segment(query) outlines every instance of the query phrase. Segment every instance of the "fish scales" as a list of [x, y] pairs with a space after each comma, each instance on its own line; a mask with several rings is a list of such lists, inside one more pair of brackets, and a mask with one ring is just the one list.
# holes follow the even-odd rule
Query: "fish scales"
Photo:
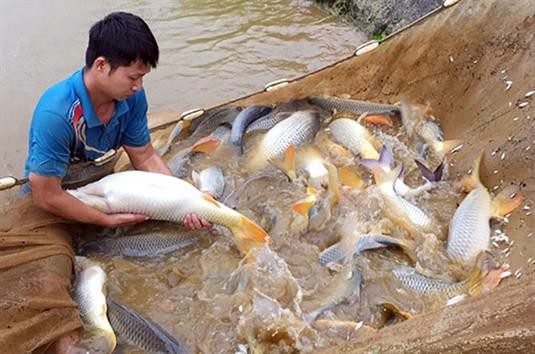
[[198, 243], [198, 237], [190, 234], [178, 235], [169, 235], [156, 232], [154, 233], [108, 238], [103, 238], [88, 242], [82, 246], [82, 253], [93, 252], [98, 252], [113, 255], [120, 255], [130, 257], [143, 257], [161, 255], [167, 254], [196, 244]]
[[262, 142], [261, 149], [261, 154], [265, 160], [276, 159], [282, 156], [290, 145], [298, 146], [310, 142], [314, 137], [318, 131], [320, 126], [320, 117], [318, 112], [310, 111], [305, 112], [296, 112], [290, 117], [279, 123], [266, 134]]
[[189, 352], [174, 338], [157, 324], [145, 318], [135, 311], [117, 302], [112, 299], [108, 299], [108, 316], [114, 330], [122, 337], [138, 346], [144, 350], [153, 353], [164, 353], [185, 354]]
[[490, 195], [484, 186], [480, 184], [469, 193], [461, 203], [455, 213], [450, 223], [447, 248], [447, 252], [450, 258], [463, 264], [470, 264], [479, 253], [488, 248], [490, 237], [490, 229], [489, 220], [491, 216], [491, 199]]
[[363, 155], [363, 153], [372, 154], [361, 157], [367, 158], [378, 159], [379, 155], [375, 150], [371, 142], [372, 136], [366, 128], [354, 120], [346, 118], [341, 118], [333, 121], [329, 126], [330, 133], [338, 143], [348, 149], [355, 155]]
[[399, 267], [393, 270], [393, 273], [396, 279], [404, 286], [420, 294], [425, 295], [436, 293], [440, 293], [448, 295], [449, 297], [461, 294], [466, 291], [466, 281], [456, 282], [452, 282], [444, 280], [430, 278], [419, 273], [414, 268], [404, 267]]
[[259, 131], [265, 131], [270, 129], [280, 122], [289, 117], [292, 114], [289, 112], [280, 112], [273, 115], [273, 112], [255, 121], [248, 126], [245, 133], [248, 134]]
[[400, 108], [397, 106], [356, 100], [344, 99], [326, 96], [313, 96], [308, 98], [308, 101], [312, 104], [317, 105], [322, 108], [329, 111], [335, 110], [339, 112], [352, 112], [360, 115], [366, 113], [378, 115], [385, 114], [387, 115], [400, 112]]

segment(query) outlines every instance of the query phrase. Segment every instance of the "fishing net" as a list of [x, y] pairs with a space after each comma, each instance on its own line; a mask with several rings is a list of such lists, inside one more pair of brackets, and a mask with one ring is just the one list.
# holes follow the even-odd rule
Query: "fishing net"
[[14, 202], [5, 209], [0, 220], [0, 289], [0, 347], [3, 353], [45, 352], [51, 344], [61, 336], [81, 326], [77, 306], [70, 296], [71, 280], [74, 256], [71, 244], [69, 229], [64, 220], [47, 213], [34, 206], [30, 196]]

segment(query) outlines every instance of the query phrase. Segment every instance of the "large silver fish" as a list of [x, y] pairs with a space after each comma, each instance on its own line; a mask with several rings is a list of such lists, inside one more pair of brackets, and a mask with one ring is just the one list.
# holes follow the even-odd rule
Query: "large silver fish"
[[517, 193], [514, 198], [510, 198], [511, 192], [507, 189], [492, 199], [486, 188], [481, 182], [479, 178], [479, 167], [481, 159], [481, 154], [476, 161], [470, 177], [464, 181], [473, 189], [465, 198], [459, 206], [450, 222], [449, 229], [447, 251], [449, 258], [465, 266], [471, 266], [479, 253], [488, 249], [490, 238], [490, 229], [489, 222], [490, 218], [503, 216], [511, 212], [521, 204], [523, 197]]
[[161, 174], [141, 171], [126, 171], [107, 176], [100, 180], [75, 190], [68, 190], [68, 192], [86, 204], [106, 213], [134, 213], [147, 215], [152, 219], [183, 223], [186, 215], [193, 213], [213, 223], [220, 224], [228, 228], [234, 234], [237, 245], [241, 251], [246, 252], [252, 247], [264, 244], [271, 239], [265, 231], [248, 218], [218, 202], [208, 195], [201, 192], [189, 183], [178, 178]]
[[253, 167], [263, 167], [267, 162], [277, 160], [283, 156], [291, 146], [296, 147], [310, 142], [314, 138], [320, 127], [320, 114], [315, 111], [300, 111], [293, 114], [288, 118], [280, 122], [266, 133], [251, 163]]
[[358, 115], [361, 115], [366, 113], [376, 115], [392, 115], [400, 112], [400, 108], [397, 106], [387, 104], [383, 104], [371, 102], [337, 98], [328, 96], [312, 96], [308, 98], [309, 102], [331, 112], [335, 110], [338, 112], [352, 112]]
[[121, 304], [108, 297], [108, 316], [112, 326], [119, 336], [136, 345], [147, 352], [154, 353], [161, 353], [184, 354], [189, 352], [173, 337], [161, 327], [155, 323], [145, 318], [135, 311]]
[[96, 262], [85, 257], [77, 256], [76, 261], [77, 276], [74, 291], [73, 298], [78, 304], [81, 317], [84, 323], [84, 329], [92, 333], [96, 337], [103, 337], [106, 343], [106, 352], [111, 353], [116, 345], [116, 337], [106, 315], [107, 308], [106, 303], [106, 286], [107, 278], [106, 274], [100, 265]]
[[180, 233], [174, 232], [157, 232], [117, 237], [102, 237], [86, 243], [81, 246], [80, 253], [85, 254], [91, 252], [105, 253], [111, 255], [118, 255], [130, 257], [145, 257], [163, 255], [194, 245], [198, 243], [198, 236], [184, 231]]
[[335, 120], [329, 124], [329, 130], [335, 141], [344, 147], [350, 150], [354, 155], [358, 155], [362, 158], [367, 159], [373, 159], [377, 160], [380, 156], [373, 143], [374, 139], [373, 135], [363, 126], [356, 121], [346, 118], [341, 118]]

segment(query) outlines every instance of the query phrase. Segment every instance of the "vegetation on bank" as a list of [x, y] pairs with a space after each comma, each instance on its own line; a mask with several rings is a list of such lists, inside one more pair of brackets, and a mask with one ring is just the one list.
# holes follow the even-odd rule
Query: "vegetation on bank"
[[316, 3], [331, 13], [348, 21], [360, 30], [365, 31], [372, 39], [381, 39], [385, 36], [410, 23], [436, 8], [441, 6], [443, 0], [315, 0]]

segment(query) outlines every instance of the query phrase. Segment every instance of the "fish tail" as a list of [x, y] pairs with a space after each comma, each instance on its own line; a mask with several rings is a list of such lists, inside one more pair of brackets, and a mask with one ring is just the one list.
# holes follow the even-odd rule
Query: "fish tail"
[[518, 186], [511, 185], [500, 192], [492, 201], [492, 210], [491, 212], [494, 217], [502, 217], [510, 213], [514, 210], [520, 206], [524, 199], [523, 195], [518, 192]]
[[375, 148], [373, 144], [369, 141], [366, 141], [362, 143], [360, 150], [360, 154], [362, 158], [367, 159], [371, 159], [378, 160], [380, 157], [380, 155]]
[[201, 152], [210, 154], [216, 150], [219, 146], [220, 145], [220, 141], [215, 138], [212, 134], [209, 135], [197, 141], [192, 147], [192, 151], [195, 152]]
[[[350, 168], [345, 166], [339, 168], [338, 172], [340, 179], [341, 182], [346, 185], [352, 188], [361, 188], [364, 186], [364, 182], [363, 182], [361, 177], [357, 172]], [[369, 160], [372, 161], [374, 160]]]
[[396, 180], [399, 176], [401, 172], [401, 165], [392, 170], [388, 172], [378, 167], [373, 168], [372, 170], [376, 184], [380, 187], [384, 187], [386, 188], [390, 187], [393, 189], [394, 184]]
[[308, 220], [308, 216], [310, 209], [315, 203], [317, 199], [317, 194], [315, 189], [311, 187], [307, 187], [307, 196], [292, 205], [292, 209], [297, 213]]
[[468, 287], [468, 293], [473, 296], [479, 294], [481, 291], [483, 287], [483, 274], [480, 268], [476, 266], [471, 270], [471, 271], [466, 281], [467, 289]]
[[102, 329], [98, 331], [100, 335], [99, 337], [105, 338], [104, 339], [106, 343], [106, 349], [107, 347], [106, 353], [112, 353], [116, 347], [117, 343], [117, 342], [116, 336], [110, 324], [109, 329]]
[[436, 141], [432, 143], [431, 144], [432, 149], [436, 152], [442, 155], [445, 155], [449, 153], [456, 148], [462, 145], [464, 141], [460, 140], [445, 140], [443, 141]]
[[432, 171], [421, 162], [417, 160], [415, 160], [415, 162], [420, 170], [422, 174], [428, 181], [433, 182], [437, 182], [441, 180], [442, 178], [444, 166], [444, 159], [437, 168], [433, 171]]
[[340, 197], [340, 192], [339, 194], [340, 187], [340, 183], [337, 168], [332, 164], [327, 162], [328, 178], [328, 193], [330, 197], [330, 208], [334, 205], [339, 201]]
[[238, 246], [242, 252], [247, 253], [251, 248], [258, 247], [264, 244], [272, 242], [267, 232], [251, 220], [243, 215], [240, 215], [239, 223], [230, 229], [236, 238]]
[[269, 162], [281, 170], [286, 174], [291, 181], [295, 181], [296, 177], [295, 153], [295, 147], [292, 143], [287, 149], [285, 153], [282, 161], [270, 160]]
[[379, 167], [385, 170], [392, 165], [394, 161], [392, 149], [388, 145], [384, 144], [381, 148], [379, 156], [379, 159], [364, 159], [359, 162], [366, 167], [371, 170], [375, 167]]
[[387, 126], [388, 127], [393, 128], [394, 126], [391, 119], [387, 116], [385, 115], [367, 115], [362, 119], [366, 122], [374, 124], [383, 125]]
[[473, 169], [472, 167], [472, 172], [467, 176], [462, 179], [460, 183], [461, 188], [459, 188], [463, 191], [468, 192], [476, 188], [477, 185], [481, 183], [479, 175], [480, 175], [480, 167], [483, 154], [482, 150], [479, 155], [474, 162]]

